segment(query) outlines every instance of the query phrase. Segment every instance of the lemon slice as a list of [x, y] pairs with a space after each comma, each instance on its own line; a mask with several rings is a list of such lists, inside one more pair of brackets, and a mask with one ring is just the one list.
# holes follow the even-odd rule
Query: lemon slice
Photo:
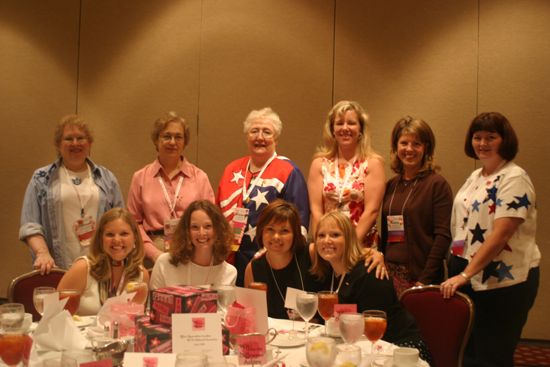
[[329, 354], [329, 349], [328, 345], [325, 342], [320, 341], [313, 343], [310, 347], [310, 351], [318, 351], [322, 352], [326, 354]]

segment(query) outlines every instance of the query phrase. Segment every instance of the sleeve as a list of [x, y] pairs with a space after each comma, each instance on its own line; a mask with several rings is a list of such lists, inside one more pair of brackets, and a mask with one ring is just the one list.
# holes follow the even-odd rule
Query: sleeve
[[139, 171], [133, 175], [129, 190], [127, 204], [128, 211], [132, 213], [138, 225], [142, 238], [144, 245], [144, 249], [147, 257], [151, 257], [151, 251], [154, 246], [151, 239], [147, 234], [143, 227], [143, 222], [144, 218], [141, 194], [141, 176]]
[[124, 202], [121, 191], [120, 186], [116, 177], [113, 173], [109, 171], [109, 173], [111, 181], [111, 198], [109, 198], [110, 206], [112, 208], [121, 207], [119, 208], [124, 208]]
[[432, 191], [432, 198], [431, 202], [432, 208], [433, 244], [428, 255], [425, 266], [419, 277], [419, 281], [424, 284], [429, 284], [437, 280], [436, 278], [440, 271], [444, 259], [451, 243], [451, 237], [450, 226], [453, 200], [452, 191], [446, 180], [440, 176], [436, 176]]
[[302, 233], [307, 239], [307, 232], [309, 225], [309, 221], [310, 213], [307, 186], [305, 179], [301, 171], [295, 165], [294, 168], [291, 172], [286, 182], [282, 197], [286, 201], [294, 203], [298, 210], [302, 225]]
[[386, 246], [388, 235], [387, 219], [386, 216], [387, 214], [384, 209], [387, 201], [389, 200], [389, 196], [390, 188], [395, 179], [390, 179], [386, 185], [385, 192], [380, 210], [381, 216], [380, 222], [381, 226], [381, 242], [379, 245], [379, 250], [385, 254]]
[[169, 256], [169, 254], [162, 254], [157, 260], [154, 265], [150, 279], [149, 284], [149, 288], [152, 290], [165, 287], [167, 286], [164, 274], [165, 260], [164, 261], [165, 256]]
[[522, 172], [521, 174], [514, 174], [509, 177], [505, 177], [496, 194], [496, 204], [495, 219], [509, 217], [526, 219], [528, 214], [528, 210], [531, 205], [535, 205], [536, 199], [533, 185], [526, 173]]
[[43, 227], [44, 223], [41, 223], [41, 215], [40, 198], [38, 192], [39, 189], [34, 181], [34, 173], [26, 189], [22, 207], [19, 234], [19, 239], [22, 240], [32, 235], [39, 234], [44, 236], [44, 229]]

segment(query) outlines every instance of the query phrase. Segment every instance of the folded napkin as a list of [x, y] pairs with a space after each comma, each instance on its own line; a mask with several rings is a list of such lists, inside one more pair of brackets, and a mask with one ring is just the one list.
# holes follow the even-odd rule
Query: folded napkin
[[80, 350], [85, 348], [87, 341], [76, 325], [70, 313], [63, 309], [68, 299], [59, 300], [57, 292], [46, 296], [44, 300], [44, 314], [37, 326], [33, 334], [34, 343], [42, 349], [59, 351], [66, 350]]

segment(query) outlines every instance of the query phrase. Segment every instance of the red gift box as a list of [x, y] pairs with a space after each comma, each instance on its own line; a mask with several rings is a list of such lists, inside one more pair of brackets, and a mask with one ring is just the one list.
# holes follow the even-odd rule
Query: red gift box
[[174, 313], [213, 313], [217, 312], [217, 291], [191, 286], [175, 286], [171, 287], [160, 288], [152, 291], [151, 298], [151, 304], [150, 315], [152, 323], [160, 323], [168, 325], [172, 324], [171, 315]]
[[136, 332], [134, 350], [136, 352], [169, 353], [172, 353], [172, 335], [171, 328], [164, 325], [151, 323], [149, 316], [137, 316], [135, 320], [136, 326]]

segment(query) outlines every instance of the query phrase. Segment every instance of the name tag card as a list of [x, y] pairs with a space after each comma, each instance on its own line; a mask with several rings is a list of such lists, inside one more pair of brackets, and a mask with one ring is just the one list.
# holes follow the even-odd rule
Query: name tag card
[[184, 314], [172, 314], [172, 351], [175, 353], [200, 352], [213, 357], [222, 357], [222, 335], [220, 314], [215, 313], [188, 313]]
[[334, 307], [334, 316], [337, 321], [338, 319], [340, 314], [345, 313], [356, 313], [357, 311], [357, 305], [355, 304], [335, 304]]
[[170, 366], [174, 366], [176, 362], [176, 354], [170, 353], [141, 353], [126, 352], [124, 355], [123, 365], [126, 367], [155, 367]]
[[238, 336], [236, 339], [236, 343], [238, 347], [239, 365], [250, 364], [265, 364], [267, 359], [266, 354], [266, 341], [264, 335], [249, 335], [245, 336]]

